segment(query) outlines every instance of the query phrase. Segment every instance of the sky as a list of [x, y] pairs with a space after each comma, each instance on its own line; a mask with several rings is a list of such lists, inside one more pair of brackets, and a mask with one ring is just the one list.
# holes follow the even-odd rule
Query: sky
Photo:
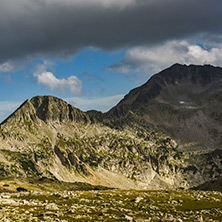
[[24, 101], [38, 95], [52, 95], [63, 99], [84, 111], [94, 109], [105, 112], [115, 105], [132, 89], [144, 83], [154, 74], [176, 63], [187, 64], [211, 64], [217, 66], [222, 66], [222, 0], [216, 0], [83, 0], [0, 0], [0, 122], [11, 113]]

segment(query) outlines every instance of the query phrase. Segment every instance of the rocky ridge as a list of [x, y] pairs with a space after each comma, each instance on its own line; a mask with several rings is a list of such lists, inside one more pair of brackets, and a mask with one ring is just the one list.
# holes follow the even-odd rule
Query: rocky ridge
[[132, 111], [135, 115], [140, 116], [147, 125], [152, 125], [161, 130], [167, 135], [174, 139], [178, 143], [180, 150], [185, 151], [221, 149], [222, 137], [222, 126], [221, 122], [222, 118], [222, 68], [209, 65], [200, 66], [190, 65], [188, 66], [184, 65], [176, 64], [164, 70], [157, 74], [152, 76], [148, 82], [141, 86], [130, 91], [119, 104], [111, 109], [107, 114], [108, 117], [116, 118], [118, 119], [126, 115]]
[[[127, 128], [120, 130], [106, 126], [100, 123], [94, 123], [91, 117], [87, 114], [71, 106], [65, 102], [55, 97], [43, 96], [45, 97], [37, 97], [27, 101], [5, 121], [1, 125], [1, 148], [0, 152], [1, 156], [1, 176], [34, 177], [47, 177], [69, 182], [80, 181], [109, 186], [114, 187], [126, 187], [130, 188], [143, 187], [160, 187], [171, 186], [175, 183], [179, 186], [180, 176], [177, 179], [174, 174], [174, 166], [166, 165], [171, 155], [176, 156], [181, 154], [175, 150], [176, 145], [174, 141], [157, 132], [149, 131], [133, 132], [132, 128]], [[167, 172], [167, 182], [161, 179], [161, 175]], [[161, 162], [157, 160], [159, 156], [163, 157]]]
[[[212, 95], [218, 102], [220, 87], [221, 68], [173, 65], [174, 66], [154, 76], [144, 85], [132, 91], [115, 107], [107, 113], [103, 114], [95, 111], [83, 112], [60, 99], [50, 96], [38, 96], [26, 101], [8, 118], [0, 126], [0, 177], [45, 178], [68, 182], [85, 182], [98, 185], [128, 189], [169, 189], [181, 187], [188, 188], [199, 185], [215, 178], [222, 176], [222, 156], [219, 137], [215, 137], [217, 142], [207, 144], [201, 148], [201, 138], [207, 134], [213, 140], [213, 134], [204, 131], [209, 121], [217, 130], [215, 136], [220, 132], [220, 125], [218, 121], [213, 121], [209, 114], [213, 110], [208, 106], [212, 100], [208, 99], [204, 108], [203, 103], [206, 96], [201, 98], [206, 92], [210, 99]], [[186, 133], [193, 129], [191, 133], [202, 132], [195, 140]], [[179, 118], [185, 125], [177, 124], [176, 131], [172, 130]], [[190, 97], [185, 94], [189, 85]], [[188, 125], [189, 121], [193, 121], [194, 125]], [[181, 101], [188, 103], [187, 97], [190, 103], [184, 105]], [[179, 136], [184, 133], [184, 140]], [[193, 72], [198, 76], [195, 80]], [[208, 72], [213, 73], [209, 78]], [[219, 110], [220, 102], [218, 107], [215, 111]], [[197, 105], [197, 100], [201, 105]]]

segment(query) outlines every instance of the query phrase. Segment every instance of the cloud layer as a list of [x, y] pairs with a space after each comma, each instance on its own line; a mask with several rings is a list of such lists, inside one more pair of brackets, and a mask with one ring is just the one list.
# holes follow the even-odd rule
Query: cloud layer
[[221, 20], [222, 20], [222, 0], [150, 0], [86, 0], [82, 1], [78, 0], [20, 0], [10, 1], [0, 0], [0, 63], [5, 63], [8, 59], [29, 57], [35, 55], [49, 55], [73, 53], [85, 47], [91, 46], [106, 49], [114, 49], [131, 46], [131, 47], [157, 44], [172, 39], [176, 39], [183, 38], [201, 33], [211, 38], [221, 36], [222, 32]]
[[108, 71], [112, 71], [123, 74], [129, 75], [133, 72], [143, 73], [147, 73], [149, 75], [153, 74], [175, 63], [188, 64], [209, 64], [218, 65], [218, 66], [222, 64], [222, 45], [218, 45], [217, 47], [206, 48], [202, 46], [190, 43], [184, 40], [185, 41], [169, 41], [162, 45], [151, 47], [135, 47], [130, 49], [126, 51], [126, 54], [123, 60], [119, 62], [108, 67], [107, 68]]
[[0, 64], [0, 72], [9, 72], [14, 70], [15, 69], [14, 65], [8, 62], [7, 62]]

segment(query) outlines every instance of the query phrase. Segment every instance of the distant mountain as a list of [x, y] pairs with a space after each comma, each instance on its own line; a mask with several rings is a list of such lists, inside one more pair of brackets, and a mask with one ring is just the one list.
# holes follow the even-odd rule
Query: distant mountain
[[34, 178], [38, 179], [45, 178], [69, 182], [84, 182], [111, 187], [139, 189], [161, 189], [182, 187], [187, 188], [194, 187], [222, 176], [222, 158], [220, 134], [221, 127], [220, 118], [220, 95], [222, 76], [222, 69], [211, 66], [184, 66], [177, 64], [153, 76], [146, 84], [133, 90], [116, 106], [105, 114], [95, 111], [83, 112], [58, 98], [50, 96], [38, 96], [26, 101], [0, 125], [0, 177]]
[[130, 91], [118, 105], [111, 109], [107, 114], [117, 119], [124, 116], [131, 112], [143, 119], [148, 125], [150, 124], [163, 131], [178, 142], [180, 150], [187, 151], [199, 150], [222, 149], [222, 68], [209, 65], [200, 66], [190, 65], [189, 66], [176, 64], [151, 77], [150, 80], [143, 85]]
[[214, 179], [206, 182], [197, 186], [197, 187], [192, 188], [192, 189], [197, 190], [214, 191], [218, 191], [222, 192], [222, 177], [221, 177]]

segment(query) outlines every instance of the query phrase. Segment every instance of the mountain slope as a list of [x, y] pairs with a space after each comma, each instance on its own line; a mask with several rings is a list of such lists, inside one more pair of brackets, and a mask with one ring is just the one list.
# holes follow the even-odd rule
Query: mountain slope
[[119, 118], [125, 116], [127, 113], [132, 112], [136, 115], [141, 117], [148, 125], [151, 124], [157, 128], [162, 130], [168, 135], [177, 141], [180, 149], [184, 151], [193, 150], [200, 150], [221, 149], [222, 145], [222, 68], [210, 66], [211, 65], [197, 66], [191, 65], [189, 66], [176, 64], [171, 67], [155, 75], [146, 83], [140, 87], [137, 88], [130, 91], [118, 105], [113, 108], [106, 114], [108, 117]]
[[181, 178], [182, 171], [175, 172], [176, 168], [185, 164], [179, 159], [181, 155], [175, 148], [176, 145], [174, 141], [158, 132], [152, 131], [136, 132], [135, 129], [129, 128], [122, 130], [111, 128], [100, 123], [93, 123], [93, 117], [75, 108], [63, 101], [57, 98], [49, 96], [37, 97], [27, 101], [7, 119], [0, 125], [0, 170], [1, 176], [32, 177], [42, 178], [41, 177], [55, 178], [59, 180], [70, 182], [80, 181], [114, 187], [127, 188], [158, 188], [180, 186], [178, 185], [188, 186], [188, 183]]
[[191, 189], [197, 190], [201, 190], [210, 191], [208, 190], [214, 191], [218, 191], [222, 192], [222, 177], [219, 177], [219, 178], [205, 182], [205, 183]]
[[46, 178], [68, 182], [85, 182], [98, 185], [128, 189], [159, 189], [185, 187], [183, 188], [195, 187], [208, 181], [222, 176], [222, 159], [220, 133], [221, 128], [220, 119], [220, 90], [222, 75], [221, 69], [210, 66], [183, 66], [177, 64], [152, 77], [146, 84], [133, 90], [115, 107], [105, 114], [95, 111], [83, 112], [58, 98], [50, 96], [38, 96], [26, 101], [10, 116], [0, 125], [0, 177], [36, 178], [37, 179]]

